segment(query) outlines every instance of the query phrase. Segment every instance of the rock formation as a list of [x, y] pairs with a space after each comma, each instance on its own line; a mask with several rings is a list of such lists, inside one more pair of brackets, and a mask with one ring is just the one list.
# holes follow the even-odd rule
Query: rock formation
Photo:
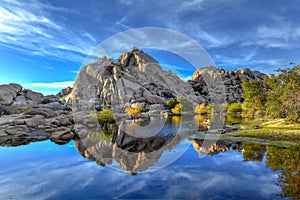
[[204, 154], [211, 156], [224, 152], [228, 151], [231, 149], [232, 149], [237, 152], [242, 152], [243, 150], [243, 146], [241, 142], [237, 141], [220, 139], [221, 140], [211, 140], [197, 139], [193, 139], [191, 142], [196, 152]]
[[73, 88], [71, 87], [66, 87], [68, 88], [63, 89], [57, 94], [55, 95], [58, 97], [64, 97], [68, 95], [72, 92]]
[[[225, 92], [226, 100], [229, 101], [235, 100], [239, 102], [243, 102], [242, 95], [242, 89], [241, 85], [244, 80], [253, 80], [257, 79], [261, 81], [264, 87], [266, 87], [264, 80], [265, 74], [257, 71], [252, 71], [247, 68], [240, 70], [232, 70], [230, 74], [228, 70], [214, 68], [216, 67], [208, 66], [210, 67], [198, 68], [193, 74], [192, 78], [189, 82], [197, 93], [205, 98], [208, 103], [215, 96], [220, 95], [216, 89], [215, 91], [216, 84], [209, 82], [215, 80], [217, 73], [221, 77], [223, 81], [222, 83], [225, 87]], [[208, 88], [208, 83], [210, 85]]]
[[[114, 159], [117, 161], [122, 169], [129, 172], [133, 175], [146, 170], [155, 165], [162, 155], [165, 150], [172, 150], [189, 135], [194, 133], [186, 133], [182, 132], [176, 133], [171, 133], [164, 135], [159, 134], [151, 137], [143, 138], [138, 138], [128, 134], [121, 129], [115, 124], [109, 124], [109, 131], [104, 132], [103, 129], [98, 129], [87, 135], [79, 132], [79, 136], [80, 140], [75, 139], [75, 145], [77, 150], [82, 156], [95, 162], [101, 166], [111, 165]], [[98, 135], [97, 137], [92, 136], [95, 134]]]
[[135, 48], [134, 48], [129, 52], [124, 53], [116, 62], [104, 56], [97, 61], [86, 66], [80, 71], [74, 84], [74, 88], [70, 96], [74, 97], [78, 97], [83, 101], [92, 101], [102, 105], [125, 105], [126, 103], [143, 102], [149, 105], [154, 104], [164, 104], [168, 99], [180, 96], [183, 96], [195, 104], [205, 101], [201, 96], [196, 96], [194, 91], [190, 84], [184, 82], [176, 75], [170, 71], [164, 71], [156, 60], [155, 60], [147, 54]]
[[10, 84], [0, 85], [0, 104], [5, 105], [13, 105], [11, 106], [18, 105], [31, 105], [39, 103], [42, 99], [43, 101], [44, 96], [43, 94], [26, 89], [23, 89], [21, 85], [12, 83]]

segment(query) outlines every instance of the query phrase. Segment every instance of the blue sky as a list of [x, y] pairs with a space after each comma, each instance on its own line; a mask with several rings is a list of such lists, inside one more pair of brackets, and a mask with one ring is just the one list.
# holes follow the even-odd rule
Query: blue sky
[[[72, 84], [76, 77], [76, 73], [80, 68], [87, 55], [101, 42], [114, 35], [133, 28], [148, 27], [155, 27], [168, 28], [185, 34], [198, 42], [206, 50], [218, 67], [224, 68], [229, 70], [247, 67], [254, 70], [260, 70], [266, 73], [270, 73], [278, 67], [287, 66], [291, 61], [299, 65], [300, 45], [300, 7], [298, 1], [294, 0], [287, 1], [255, 0], [194, 0], [190, 1], [174, 0], [157, 1], [153, 0], [114, 0], [104, 0], [100, 1], [90, 0], [83, 1], [79, 0], [53, 0], [49, 1], [39, 0], [1, 0], [0, 5], [0, 83], [18, 82], [28, 88], [48, 93], [56, 93], [60, 89]], [[178, 70], [191, 67], [178, 57], [145, 50], [165, 65]], [[191, 70], [180, 71], [183, 78], [190, 76]]]

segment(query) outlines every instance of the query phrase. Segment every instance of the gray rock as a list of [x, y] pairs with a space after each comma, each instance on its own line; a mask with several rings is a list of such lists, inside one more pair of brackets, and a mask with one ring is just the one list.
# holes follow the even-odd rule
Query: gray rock
[[163, 106], [160, 104], [153, 104], [149, 106], [149, 110], [152, 111], [162, 111], [163, 110]]
[[22, 134], [28, 133], [29, 130], [27, 126], [25, 125], [18, 125], [14, 126], [10, 126], [6, 128], [5, 132], [11, 135]]
[[37, 115], [32, 118], [27, 120], [26, 121], [26, 125], [31, 128], [36, 128], [40, 125], [46, 124], [45, 123], [45, 118], [41, 115]]
[[[230, 100], [242, 101], [242, 93], [243, 93], [241, 85], [243, 80], [250, 80], [259, 79], [262, 83], [266, 89], [266, 85], [264, 81], [265, 74], [256, 71], [252, 71], [246, 68], [241, 70], [234, 70], [230, 73], [226, 70], [216, 68], [209, 66], [211, 67], [198, 68], [194, 73], [191, 80], [188, 82], [191, 84], [195, 91], [204, 96], [206, 101], [209, 102], [213, 99], [224, 95], [227, 101]], [[219, 76], [223, 81], [219, 81], [219, 84], [215, 84]], [[217, 91], [217, 89], [223, 88], [221, 87], [225, 87], [225, 91]]]
[[34, 109], [26, 111], [24, 114], [27, 115], [41, 115], [45, 117], [46, 118], [48, 118], [56, 116], [56, 113], [52, 110], [48, 108], [34, 108]]
[[4, 114], [6, 113], [6, 108], [0, 104], [0, 117]]
[[0, 131], [0, 137], [4, 137], [9, 135], [8, 134], [4, 132]]
[[11, 105], [14, 99], [17, 95], [17, 88], [13, 87], [15, 86], [9, 85], [0, 85], [0, 103], [4, 105]]
[[68, 117], [66, 116], [58, 116], [57, 118], [56, 116], [56, 121], [60, 124], [58, 125], [67, 126], [73, 124], [70, 122]]
[[164, 71], [158, 63], [152, 57], [141, 51], [134, 49], [133, 51], [124, 53], [116, 63], [114, 63], [106, 57], [100, 58], [97, 62], [87, 65], [80, 71], [74, 84], [74, 88], [68, 97], [80, 97], [80, 103], [90, 102], [91, 98], [95, 102], [100, 102], [104, 105], [125, 105], [126, 103], [141, 102], [147, 101], [151, 104], [157, 103], [162, 104], [166, 102], [170, 98], [181, 96], [185, 96], [194, 95], [193, 100], [197, 101], [199, 98], [195, 93], [191, 85], [183, 81], [176, 75], [170, 71]]

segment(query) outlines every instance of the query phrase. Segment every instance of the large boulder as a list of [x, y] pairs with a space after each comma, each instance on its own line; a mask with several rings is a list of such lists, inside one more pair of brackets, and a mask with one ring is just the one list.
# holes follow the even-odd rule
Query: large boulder
[[16, 84], [6, 84], [4, 85], [0, 85], [0, 104], [7, 105], [13, 104], [12, 103], [16, 97], [18, 93], [22, 90], [22, 87], [20, 85]]
[[10, 84], [0, 85], [0, 104], [7, 105], [19, 106], [20, 105], [31, 105], [38, 104], [42, 99], [43, 101], [44, 96], [42, 93], [36, 92], [26, 89], [22, 89], [22, 86], [17, 84], [12, 83]]

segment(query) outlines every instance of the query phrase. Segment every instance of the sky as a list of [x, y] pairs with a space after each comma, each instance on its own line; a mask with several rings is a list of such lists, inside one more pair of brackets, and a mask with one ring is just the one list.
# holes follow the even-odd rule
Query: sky
[[[111, 37], [122, 32], [137, 28], [152, 27], [167, 28], [185, 34], [204, 48], [217, 67], [229, 70], [247, 68], [260, 71], [269, 74], [279, 67], [289, 67], [289, 62], [300, 64], [300, 3], [296, 0], [285, 1], [273, 0], [193, 0], [189, 1], [177, 0], [165, 0], [161, 1], [151, 0], [104, 0], [100, 1], [94, 0], [50, 0], [0, 0], [0, 85], [13, 82], [22, 84], [26, 88], [40, 91], [46, 94], [56, 93], [61, 89], [72, 85], [87, 56], [101, 43]], [[192, 68], [205, 66], [192, 66], [177, 55], [164, 52], [146, 49], [144, 51], [152, 56], [162, 64], [163, 68], [177, 70], [185, 81], [191, 76]], [[181, 70], [186, 68], [190, 70]]]

